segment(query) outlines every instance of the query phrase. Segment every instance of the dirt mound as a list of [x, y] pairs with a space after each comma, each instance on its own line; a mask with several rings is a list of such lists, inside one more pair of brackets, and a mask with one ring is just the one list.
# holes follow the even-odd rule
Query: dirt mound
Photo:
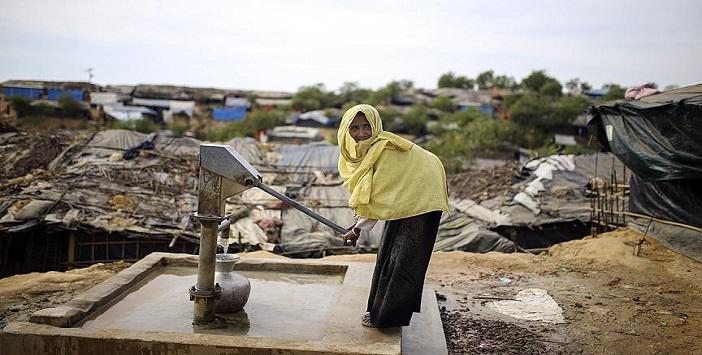
[[457, 269], [467, 269], [479, 267], [503, 271], [521, 271], [534, 270], [541, 262], [540, 257], [531, 254], [519, 253], [512, 253], [490, 252], [482, 254], [480, 253], [470, 253], [459, 251], [454, 251], [450, 252], [437, 252], [433, 253], [430, 265], [430, 269], [444, 270]]
[[89, 267], [62, 272], [32, 273], [12, 276], [0, 280], [0, 330], [9, 322], [14, 321], [28, 321], [31, 314], [38, 310], [51, 307], [55, 307], [69, 301], [79, 294], [113, 276], [131, 264], [123, 262], [117, 262], [109, 264], [96, 264]]
[[0, 299], [4, 300], [24, 294], [31, 295], [38, 295], [48, 293], [63, 292], [65, 288], [72, 288], [78, 285], [96, 284], [112, 276], [130, 265], [130, 263], [120, 262], [109, 264], [98, 263], [86, 268], [76, 269], [65, 272], [58, 272], [54, 271], [43, 273], [39, 273], [35, 272], [27, 274], [16, 275], [6, 278], [0, 279]]
[[[640, 256], [633, 255], [634, 247], [637, 240], [644, 235], [631, 229], [622, 229], [617, 231], [601, 234], [595, 238], [587, 237], [581, 240], [576, 240], [558, 244], [552, 247], [548, 251], [548, 255], [555, 259], [567, 261], [581, 261], [609, 265], [620, 265], [636, 269], [643, 269], [653, 267], [652, 260], [646, 257], [651, 255], [655, 250], [651, 247], [643, 247]], [[657, 245], [654, 247], [661, 247]]]
[[496, 167], [447, 176], [450, 196], [460, 198], [468, 198], [479, 202], [490, 199], [503, 194], [508, 191], [517, 177], [518, 163], [515, 162]]

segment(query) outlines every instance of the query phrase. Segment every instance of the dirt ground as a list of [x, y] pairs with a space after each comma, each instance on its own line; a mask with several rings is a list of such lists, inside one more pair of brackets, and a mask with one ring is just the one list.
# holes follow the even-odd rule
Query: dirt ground
[[[663, 353], [702, 354], [702, 264], [669, 251], [653, 240], [644, 244], [639, 257], [633, 255], [633, 247], [640, 234], [626, 229], [590, 238], [560, 244], [539, 255], [521, 254], [446, 252], [433, 255], [426, 281], [427, 285], [436, 290], [449, 350], [452, 354], [475, 353], [523, 354], [547, 353], [648, 354]], [[18, 275], [0, 280], [0, 327], [10, 321], [27, 320], [33, 311], [64, 303], [79, 293], [99, 283], [128, 266], [125, 262], [105, 265], [100, 264], [63, 273], [55, 272]], [[488, 308], [488, 303], [503, 299], [513, 299], [518, 292], [527, 288], [544, 289], [562, 307], [565, 323], [559, 324], [522, 320], [498, 313]], [[374, 262], [373, 254], [326, 257], [330, 260], [348, 260], [360, 262]], [[261, 257], [272, 257], [268, 252], [256, 252]]]
[[130, 265], [131, 264], [123, 262], [106, 264], [99, 263], [86, 268], [75, 269], [65, 272], [54, 272], [22, 274], [0, 279], [0, 328], [4, 327], [8, 322], [17, 321], [28, 321], [32, 313], [41, 309], [58, 306], [71, 300], [77, 295], [102, 282]]
[[[641, 234], [632, 230], [624, 229], [581, 240], [562, 243], [539, 255], [490, 253], [484, 254], [457, 252], [434, 253], [425, 283], [436, 290], [450, 353], [535, 354], [539, 353], [654, 354], [702, 354], [702, 264], [670, 251], [651, 239], [643, 245], [639, 258], [633, 255], [634, 244]], [[491, 310], [485, 305], [496, 299], [512, 299], [518, 291], [527, 288], [545, 289], [564, 311], [565, 324], [556, 324], [515, 319]], [[372, 261], [367, 255], [355, 257]], [[328, 258], [351, 258], [346, 256]]]

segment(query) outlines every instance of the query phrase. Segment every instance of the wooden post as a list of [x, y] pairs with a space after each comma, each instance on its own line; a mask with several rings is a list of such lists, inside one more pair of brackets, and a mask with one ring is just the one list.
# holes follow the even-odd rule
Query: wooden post
[[76, 239], [75, 232], [71, 231], [69, 235], [68, 248], [68, 270], [72, 269], [75, 262], [75, 257]]

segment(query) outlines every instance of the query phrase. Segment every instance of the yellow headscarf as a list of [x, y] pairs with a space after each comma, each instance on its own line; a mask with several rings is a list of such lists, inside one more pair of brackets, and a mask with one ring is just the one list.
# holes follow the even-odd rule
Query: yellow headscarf
[[[359, 104], [346, 111], [342, 119], [337, 135], [340, 152], [338, 168], [345, 187], [350, 191], [349, 205], [357, 215], [375, 219], [390, 220], [414, 216], [424, 213], [439, 210], [448, 212], [448, 202], [445, 172], [443, 166], [438, 158], [410, 141], [382, 129], [382, 123], [378, 111], [371, 105]], [[358, 143], [349, 135], [349, 126], [359, 112], [363, 114], [371, 125], [372, 131], [371, 137]]]

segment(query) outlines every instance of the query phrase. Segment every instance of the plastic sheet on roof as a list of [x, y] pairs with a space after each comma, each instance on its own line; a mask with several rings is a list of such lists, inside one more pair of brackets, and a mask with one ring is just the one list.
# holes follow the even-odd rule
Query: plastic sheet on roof
[[637, 101], [628, 101], [620, 100], [591, 107], [592, 118], [587, 125], [603, 146], [615, 154], [629, 168], [640, 177], [650, 181], [684, 179], [702, 179], [702, 103], [702, 84], [649, 96]]
[[226, 144], [231, 146], [247, 161], [252, 164], [263, 164], [265, 159], [263, 155], [256, 144], [256, 142], [253, 138], [247, 137], [245, 138], [234, 138], [226, 143]]
[[340, 153], [338, 146], [323, 142], [303, 145], [281, 145], [276, 150], [282, 155], [275, 165], [281, 167], [287, 167], [301, 169], [329, 171], [337, 171], [338, 158]]

